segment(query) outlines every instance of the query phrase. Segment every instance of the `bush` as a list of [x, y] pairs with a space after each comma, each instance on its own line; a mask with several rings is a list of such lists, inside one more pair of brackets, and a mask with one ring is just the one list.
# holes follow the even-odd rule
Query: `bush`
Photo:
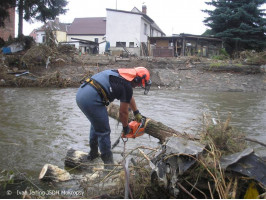
[[5, 42], [0, 36], [0, 48], [4, 47], [5, 46]]
[[220, 60], [224, 60], [229, 59], [229, 55], [226, 51], [225, 48], [222, 48], [221, 50], [220, 48], [219, 55], [213, 56], [212, 59]]

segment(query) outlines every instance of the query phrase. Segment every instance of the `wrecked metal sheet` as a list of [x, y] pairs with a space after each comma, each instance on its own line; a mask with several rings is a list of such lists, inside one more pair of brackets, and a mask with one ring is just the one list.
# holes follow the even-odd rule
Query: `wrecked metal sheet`
[[236, 163], [231, 165], [226, 169], [229, 170], [240, 173], [244, 175], [254, 179], [266, 186], [266, 164], [261, 158], [257, 156], [253, 153], [252, 153], [241, 159]]
[[223, 169], [225, 169], [230, 165], [231, 165], [235, 163], [242, 158], [252, 153], [254, 149], [248, 148], [246, 149], [241, 152], [226, 156], [222, 157], [220, 161], [221, 165], [222, 170]]
[[249, 148], [248, 148], [243, 151], [238, 153], [223, 157], [220, 162], [222, 168], [227, 170], [228, 171], [233, 171], [241, 174], [254, 179], [266, 186], [266, 163], [263, 159], [259, 157], [254, 154], [253, 149]]
[[166, 151], [165, 154], [181, 154], [196, 155], [202, 152], [203, 151], [205, 146], [198, 142], [193, 141], [185, 139], [178, 137], [171, 137], [164, 147]]

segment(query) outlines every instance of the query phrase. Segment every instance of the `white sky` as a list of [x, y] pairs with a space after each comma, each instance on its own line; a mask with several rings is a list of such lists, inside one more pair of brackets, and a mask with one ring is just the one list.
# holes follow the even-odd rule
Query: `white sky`
[[[73, 22], [74, 18], [89, 17], [106, 17], [106, 8], [116, 9], [116, 4], [118, 10], [131, 11], [133, 7], [138, 8], [141, 12], [143, 3], [147, 6], [147, 15], [154, 20], [157, 24], [164, 32], [168, 36], [173, 34], [186, 33], [199, 35], [203, 33], [207, 28], [202, 21], [209, 15], [200, 11], [206, 9], [212, 9], [212, 7], [205, 4], [205, 2], [211, 0], [68, 0], [67, 8], [69, 9], [65, 15], [60, 15], [59, 18], [60, 22], [69, 23]], [[28, 35], [34, 28], [38, 28], [43, 24], [39, 22], [29, 23], [24, 21], [24, 25], [23, 30], [24, 35]], [[18, 21], [16, 19], [16, 24]], [[17, 29], [16, 32], [17, 35]]]

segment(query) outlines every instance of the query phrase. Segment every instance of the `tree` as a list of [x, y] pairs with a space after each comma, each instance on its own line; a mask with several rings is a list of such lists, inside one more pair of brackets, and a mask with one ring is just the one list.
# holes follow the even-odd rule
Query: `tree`
[[[69, 3], [65, 0], [1, 0], [0, 3], [0, 9], [4, 9], [9, 7], [11, 3], [12, 2], [18, 9], [18, 36], [24, 35], [23, 34], [23, 18], [27, 21], [32, 21], [30, 20], [35, 19], [38, 21], [44, 22], [44, 23], [48, 20], [53, 20], [57, 16], [60, 14], [65, 14], [67, 10], [67, 9], [63, 8]], [[2, 16], [2, 10], [0, 10], [0, 24], [5, 22], [1, 19], [5, 19], [8, 15], [4, 12]]]
[[232, 55], [232, 53], [243, 50], [250, 49], [261, 51], [266, 48], [266, 20], [264, 17], [265, 15], [264, 10], [259, 7], [266, 3], [266, 0], [213, 0], [210, 2], [204, 2], [208, 5], [212, 5], [216, 8], [213, 10], [202, 10], [210, 15], [203, 21], [207, 27], [211, 27], [211, 33], [216, 37], [222, 38], [225, 42], [225, 46], [227, 51]]
[[19, 20], [18, 31], [18, 35], [22, 35], [23, 23], [23, 17], [26, 21], [30, 21], [33, 18], [37, 20], [45, 23], [47, 20], [51, 20], [53, 19], [60, 14], [65, 14], [67, 10], [63, 8], [69, 3], [65, 0], [17, 0], [18, 4]]
[[8, 9], [12, 7], [15, 7], [16, 1], [17, 0], [1, 0], [0, 3], [0, 27], [4, 27], [5, 26], [4, 22], [6, 18], [7, 19], [9, 16], [9, 14]]

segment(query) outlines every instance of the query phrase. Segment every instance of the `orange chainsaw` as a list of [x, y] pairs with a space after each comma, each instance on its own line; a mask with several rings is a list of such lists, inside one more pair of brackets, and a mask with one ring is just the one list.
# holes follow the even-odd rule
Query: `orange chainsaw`
[[123, 138], [135, 138], [143, 135], [145, 130], [146, 121], [146, 117], [143, 116], [141, 120], [141, 122], [133, 121], [132, 120], [129, 124], [129, 128], [132, 130], [127, 134], [125, 135], [123, 132], [121, 136]]
[[131, 129], [130, 133], [126, 134], [126, 135], [122, 132], [121, 136], [119, 136], [119, 137], [112, 146], [112, 149], [116, 147], [119, 143], [120, 142], [120, 138], [128, 138], [126, 139], [131, 138], [135, 138], [143, 135], [145, 131], [146, 123], [147, 125], [148, 120], [146, 120], [146, 117], [142, 116], [141, 122], [133, 121], [132, 120], [129, 124], [129, 128]]

